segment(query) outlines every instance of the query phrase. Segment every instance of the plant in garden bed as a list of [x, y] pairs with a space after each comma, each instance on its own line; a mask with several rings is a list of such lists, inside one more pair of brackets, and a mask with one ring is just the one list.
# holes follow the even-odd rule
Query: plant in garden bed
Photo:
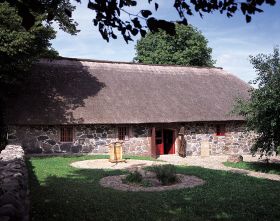
[[128, 183], [141, 183], [143, 179], [143, 176], [137, 171], [133, 171], [135, 172], [130, 172], [123, 180], [123, 182]]
[[156, 173], [157, 180], [158, 179], [161, 183], [163, 185], [170, 185], [175, 183], [179, 181], [178, 177], [176, 175], [176, 169], [174, 165], [168, 164], [166, 165], [160, 165], [152, 167], [152, 171]]
[[144, 177], [137, 171], [132, 171], [134, 172], [130, 172], [123, 180], [122, 178], [122, 182], [128, 184], [128, 183], [132, 183], [140, 185], [145, 187], [149, 187], [152, 186], [151, 182], [148, 180], [144, 179]]

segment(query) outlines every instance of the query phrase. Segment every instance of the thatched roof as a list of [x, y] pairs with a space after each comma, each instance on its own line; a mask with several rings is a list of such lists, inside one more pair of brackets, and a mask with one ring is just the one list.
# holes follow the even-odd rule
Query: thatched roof
[[18, 91], [18, 94], [9, 99], [8, 109], [6, 115], [7, 124], [60, 124], [73, 123], [96, 124], [119, 124], [142, 123], [214, 121], [225, 121], [244, 120], [239, 116], [230, 115], [236, 97], [249, 98], [248, 90], [250, 86], [236, 77], [219, 68], [208, 68], [160, 65], [148, 65], [119, 62], [93, 61], [72, 59], [62, 59], [53, 61], [43, 60], [34, 66], [31, 73], [27, 76], [28, 82], [24, 88]]

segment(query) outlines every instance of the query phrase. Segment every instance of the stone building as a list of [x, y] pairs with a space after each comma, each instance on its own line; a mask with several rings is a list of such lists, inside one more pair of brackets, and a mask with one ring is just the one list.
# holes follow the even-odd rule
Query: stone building
[[20, 88], [9, 100], [5, 117], [6, 122], [9, 126], [8, 139], [10, 143], [21, 144], [27, 153], [108, 153], [108, 144], [121, 139], [126, 154], [142, 155], [179, 154], [184, 156], [193, 155], [213, 155], [237, 153], [242, 154], [249, 153], [254, 137], [253, 133], [245, 131], [244, 118], [231, 114], [236, 97], [248, 99], [250, 86], [236, 77], [219, 68], [190, 67], [170, 65], [148, 65], [131, 63], [83, 60], [63, 58], [58, 60], [42, 60], [34, 66], [31, 73], [26, 76], [26, 82], [24, 88]]

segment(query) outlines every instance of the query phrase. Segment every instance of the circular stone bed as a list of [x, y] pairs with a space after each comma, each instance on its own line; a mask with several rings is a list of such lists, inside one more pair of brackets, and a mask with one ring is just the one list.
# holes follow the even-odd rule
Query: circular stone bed
[[152, 166], [156, 165], [167, 164], [166, 162], [156, 161], [141, 160], [137, 160], [129, 159], [125, 161], [127, 162], [113, 163], [109, 162], [109, 160], [107, 159], [97, 159], [95, 160], [90, 160], [78, 161], [71, 164], [71, 166], [78, 168], [91, 169], [116, 169], [114, 170], [121, 169], [131, 169], [139, 167], [143, 167]]
[[157, 161], [139, 160], [129, 159], [125, 161], [127, 162], [113, 163], [109, 162], [108, 159], [97, 159], [95, 160], [90, 160], [78, 161], [71, 164], [71, 166], [78, 168], [89, 169], [107, 169], [120, 170], [124, 169], [132, 172], [136, 171], [144, 173], [144, 178], [148, 181], [154, 185], [150, 186], [144, 186], [139, 184], [123, 182], [123, 180], [127, 175], [108, 176], [103, 178], [99, 182], [101, 186], [118, 190], [125, 191], [134, 191], [132, 192], [143, 191], [149, 192], [160, 191], [171, 190], [195, 187], [196, 186], [202, 185], [206, 182], [198, 177], [180, 174], [176, 174], [179, 181], [173, 184], [164, 186], [155, 178], [155, 174], [152, 172], [144, 172], [143, 167], [154, 166], [158, 165], [169, 164], [167, 162]]
[[194, 176], [190, 176], [181, 174], [177, 174], [178, 179], [181, 181], [174, 184], [166, 186], [158, 185], [159, 186], [146, 187], [135, 184], [130, 183], [132, 184], [125, 183], [124, 184], [122, 180], [128, 175], [126, 175], [110, 176], [102, 178], [100, 181], [100, 185], [104, 187], [111, 188], [118, 190], [125, 191], [133, 191], [131, 192], [143, 191], [148, 192], [172, 190], [179, 189], [195, 187], [195, 186], [202, 185], [206, 182], [205, 181], [199, 178]]

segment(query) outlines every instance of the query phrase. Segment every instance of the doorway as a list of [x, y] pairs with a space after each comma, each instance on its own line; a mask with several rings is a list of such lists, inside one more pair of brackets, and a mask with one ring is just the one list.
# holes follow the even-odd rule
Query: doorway
[[156, 142], [156, 150], [157, 155], [170, 154], [175, 154], [175, 133], [174, 131], [170, 129], [165, 129], [159, 128], [157, 129], [156, 130], [156, 138], [155, 136]]

